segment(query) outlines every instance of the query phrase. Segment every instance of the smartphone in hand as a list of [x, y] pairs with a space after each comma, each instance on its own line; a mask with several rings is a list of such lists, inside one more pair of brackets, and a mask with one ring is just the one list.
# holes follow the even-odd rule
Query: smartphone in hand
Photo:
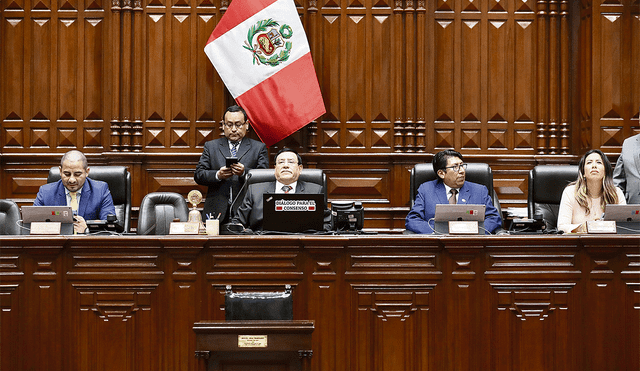
[[228, 168], [232, 165], [239, 162], [237, 157], [226, 157], [226, 167]]

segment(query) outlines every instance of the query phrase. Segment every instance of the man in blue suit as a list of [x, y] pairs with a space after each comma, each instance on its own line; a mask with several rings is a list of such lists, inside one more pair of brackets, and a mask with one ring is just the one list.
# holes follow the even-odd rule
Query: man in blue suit
[[433, 168], [439, 179], [423, 183], [419, 188], [414, 205], [407, 216], [405, 225], [407, 230], [422, 234], [433, 234], [433, 219], [435, 215], [435, 205], [452, 203], [463, 204], [486, 204], [484, 227], [488, 233], [493, 232], [502, 226], [502, 220], [488, 193], [488, 189], [483, 185], [465, 181], [466, 171], [466, 165], [461, 154], [454, 150], [444, 150], [436, 154], [433, 159]]
[[81, 151], [73, 150], [68, 152], [62, 157], [60, 169], [61, 179], [54, 183], [49, 183], [41, 186], [33, 206], [71, 206], [74, 211], [74, 232], [83, 234], [87, 228], [86, 220], [106, 220], [108, 214], [116, 214], [111, 194], [107, 183], [87, 178], [90, 170], [85, 156]]

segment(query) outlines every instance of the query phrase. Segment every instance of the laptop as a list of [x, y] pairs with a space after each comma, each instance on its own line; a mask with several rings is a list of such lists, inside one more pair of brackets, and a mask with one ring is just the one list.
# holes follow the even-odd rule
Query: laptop
[[70, 206], [24, 206], [21, 208], [23, 225], [30, 230], [32, 222], [61, 222], [61, 234], [73, 234], [73, 213]]
[[604, 220], [609, 221], [616, 221], [617, 234], [640, 234], [640, 204], [630, 204], [626, 205], [608, 204], [605, 207]]
[[323, 231], [324, 221], [324, 194], [297, 194], [293, 193], [285, 194], [265, 193], [263, 196], [263, 231], [270, 232], [302, 233], [309, 232]]
[[434, 229], [435, 233], [444, 234], [449, 234], [449, 221], [478, 221], [478, 234], [485, 234], [484, 227], [484, 219], [486, 206], [479, 204], [436, 204], [434, 220]]

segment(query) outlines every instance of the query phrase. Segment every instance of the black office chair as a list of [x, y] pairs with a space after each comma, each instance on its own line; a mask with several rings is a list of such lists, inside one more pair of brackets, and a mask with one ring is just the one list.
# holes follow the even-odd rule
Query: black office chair
[[231, 285], [227, 285], [225, 297], [225, 320], [293, 320], [293, 301], [291, 287], [290, 285], [285, 285], [285, 292], [257, 292], [253, 291], [243, 292], [233, 292]]
[[[487, 163], [468, 163], [466, 171], [466, 180], [475, 183], [481, 184], [486, 186], [491, 197], [494, 205], [498, 211], [499, 215], [502, 216], [502, 213], [498, 197], [493, 187], [493, 178], [491, 169]], [[437, 179], [437, 175], [431, 163], [417, 163], [411, 171], [410, 180], [411, 207], [414, 205], [419, 186], [425, 182]]]
[[174, 219], [178, 219], [182, 222], [187, 222], [189, 211], [185, 198], [181, 194], [170, 192], [154, 192], [146, 195], [143, 199], [140, 206], [137, 233], [139, 235], [165, 235], [169, 234], [170, 224]]
[[[247, 189], [249, 185], [262, 182], [270, 182], [275, 181], [275, 169], [250, 169], [245, 177], [246, 185], [241, 193], [232, 206], [232, 215], [236, 215], [237, 209], [241, 204]], [[324, 201], [326, 206], [328, 201], [327, 182], [326, 174], [320, 169], [305, 169], [303, 168], [300, 175], [299, 180], [320, 185], [323, 187], [324, 193]]]
[[557, 228], [557, 220], [559, 207], [563, 191], [568, 184], [578, 179], [578, 165], [537, 165], [529, 172], [528, 189], [528, 217], [533, 219], [536, 214], [542, 215], [547, 229], [553, 229]]
[[[112, 196], [118, 222], [123, 227], [124, 232], [128, 232], [130, 228], [131, 210], [131, 175], [125, 166], [90, 166], [89, 177], [94, 180], [102, 181], [107, 183]], [[59, 166], [51, 167], [47, 180], [47, 184], [60, 180]]]
[[10, 200], [0, 199], [0, 235], [20, 235], [20, 228], [17, 223], [21, 218], [20, 210], [18, 206], [15, 202]]

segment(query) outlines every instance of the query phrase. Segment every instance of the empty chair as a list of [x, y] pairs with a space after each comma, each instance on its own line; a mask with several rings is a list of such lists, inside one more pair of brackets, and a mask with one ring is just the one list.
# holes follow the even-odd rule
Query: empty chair
[[[118, 222], [123, 227], [124, 232], [128, 232], [130, 227], [131, 203], [131, 175], [125, 166], [90, 166], [90, 171], [88, 177], [94, 180], [102, 181], [107, 183], [112, 196]], [[59, 166], [51, 167], [46, 183], [52, 183], [60, 180]]]
[[20, 227], [17, 223], [21, 218], [20, 211], [18, 205], [13, 201], [4, 199], [0, 199], [0, 235], [20, 235]]
[[154, 192], [146, 195], [143, 199], [140, 207], [137, 231], [137, 235], [164, 235], [169, 234], [170, 224], [174, 219], [178, 219], [182, 222], [187, 222], [189, 210], [185, 199], [181, 194], [170, 192]]
[[533, 219], [535, 215], [542, 215], [547, 229], [555, 229], [557, 226], [557, 220], [559, 207], [563, 191], [566, 186], [577, 179], [578, 175], [578, 165], [537, 165], [529, 172], [528, 189], [528, 217]]
[[[487, 163], [468, 163], [465, 173], [465, 181], [481, 184], [486, 186], [491, 197], [494, 205], [498, 211], [499, 215], [502, 215], [500, 204], [496, 193], [493, 187], [493, 178], [491, 169]], [[410, 178], [410, 186], [411, 206], [413, 206], [420, 185], [425, 182], [434, 180], [438, 178], [436, 173], [433, 169], [432, 163], [417, 163], [411, 171]]]

